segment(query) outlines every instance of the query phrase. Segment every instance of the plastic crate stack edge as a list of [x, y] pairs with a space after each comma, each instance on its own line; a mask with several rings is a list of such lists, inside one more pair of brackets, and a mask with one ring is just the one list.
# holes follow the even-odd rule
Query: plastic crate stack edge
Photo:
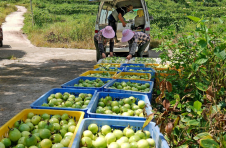
[[[122, 67], [118, 67], [120, 68], [114, 67], [110, 67], [110, 69], [116, 69], [116, 68], [120, 71], [116, 71], [114, 72], [121, 73], [119, 72], [124, 72], [124, 69], [126, 68]], [[95, 68], [97, 69], [94, 69], [94, 71], [99, 71], [99, 68]], [[107, 70], [106, 72], [108, 72]]]
[[[151, 75], [151, 81], [154, 81], [155, 79], [155, 75], [156, 71], [152, 68], [147, 68], [143, 67], [145, 68], [139, 67], [126, 67], [124, 71], [125, 72], [130, 72], [143, 73], [150, 73]], [[138, 70], [142, 69], [143, 70], [150, 70], [153, 72], [146, 72], [132, 71], [128, 71], [131, 69]]]
[[138, 66], [140, 67], [138, 68], [145, 68], [145, 64], [141, 64], [129, 63], [124, 63], [123, 65], [122, 63], [120, 67], [126, 67], [131, 65]]
[[[89, 108], [90, 108], [94, 101], [95, 97], [97, 93], [97, 91], [96, 90], [76, 89], [60, 88], [54, 88], [47, 92], [32, 103], [30, 106], [32, 109], [44, 109], [55, 110], [59, 110], [76, 111], [81, 111], [85, 112], [85, 118], [89, 116], [88, 115], [87, 112]], [[63, 93], [67, 92], [71, 94], [77, 95], [81, 93], [93, 94], [92, 95], [92, 97], [87, 107], [87, 108], [82, 109], [74, 108], [58, 107], [48, 107], [42, 106], [43, 103], [47, 103], [48, 101], [48, 97], [52, 94], [59, 93], [57, 92], [62, 93]]]
[[[135, 131], [143, 129], [142, 128], [144, 123], [144, 121], [131, 121], [125, 120], [107, 119], [89, 118], [88, 119], [84, 119], [81, 123], [77, 133], [74, 139], [74, 141], [72, 145], [73, 148], [79, 148], [80, 140], [82, 136], [83, 131], [88, 129], [88, 126], [91, 124], [97, 124], [99, 128], [103, 126], [104, 125], [108, 125], [112, 127], [110, 128], [117, 129], [121, 129], [121, 130], [128, 126], [128, 123]], [[144, 130], [148, 130], [150, 132], [153, 139], [156, 143], [156, 148], [169, 148], [169, 147], [163, 135], [161, 134], [159, 129], [158, 126], [155, 126], [155, 123], [151, 122], [144, 128]]]
[[74, 84], [78, 84], [79, 80], [81, 79], [86, 80], [86, 79], [90, 80], [94, 80], [99, 79], [103, 81], [114, 80], [111, 78], [103, 78], [89, 77], [82, 76], [78, 77], [65, 83], [62, 85], [61, 86], [62, 88], [66, 88], [79, 89], [91, 89], [99, 91], [103, 91], [103, 90], [107, 83], [100, 87], [84, 87], [74, 86]]
[[133, 96], [138, 99], [136, 102], [137, 104], [138, 100], [143, 100], [145, 102], [146, 106], [145, 111], [146, 109], [147, 116], [151, 114], [152, 113], [151, 109], [152, 111], [151, 105], [149, 99], [147, 95], [135, 94], [131, 95], [133, 94], [120, 93], [106, 92], [98, 92], [95, 96], [94, 101], [91, 106], [88, 110], [87, 113], [89, 118], [98, 118], [113, 119], [136, 120], [146, 120], [146, 118], [142, 117], [129, 116], [113, 115], [96, 113], [96, 109], [99, 101], [102, 97], [104, 98], [109, 95], [110, 96], [111, 96], [114, 101], [114, 98], [121, 98], [119, 99], [126, 98], [130, 98], [128, 97]]
[[[146, 81], [132, 80], [120, 79], [116, 79], [114, 80], [113, 80], [108, 83], [107, 84], [104, 88], [104, 91], [107, 92], [116, 92], [120, 93], [135, 94], [144, 94], [148, 96], [151, 103], [153, 89], [154, 83], [153, 81]], [[133, 83], [133, 82], [136, 83], [140, 83], [144, 84], [145, 83], [149, 83], [150, 85], [150, 91], [148, 92], [144, 92], [132, 91], [128, 90], [116, 89], [108, 88], [111, 86], [116, 82], [123, 82], [123, 81], [127, 82], [129, 81]]]

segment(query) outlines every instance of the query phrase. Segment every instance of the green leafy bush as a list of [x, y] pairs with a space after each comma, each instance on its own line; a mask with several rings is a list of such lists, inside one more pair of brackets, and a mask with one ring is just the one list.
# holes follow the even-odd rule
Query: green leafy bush
[[46, 24], [60, 21], [62, 20], [60, 16], [55, 16], [51, 14], [49, 14], [47, 10], [39, 9], [35, 9], [34, 12], [34, 19], [35, 25], [39, 26], [43, 26], [43, 24]]
[[[225, 130], [226, 124], [224, 120], [226, 112], [226, 62], [226, 40], [225, 27], [221, 32], [207, 28], [206, 23], [209, 21], [191, 16], [187, 17], [197, 23], [196, 30], [188, 32], [179, 37], [174, 34], [174, 29], [169, 27], [164, 34], [164, 37], [161, 46], [155, 50], [160, 51], [161, 49], [162, 53], [160, 56], [163, 62], [170, 61], [170, 67], [174, 69], [181, 70], [181, 73], [176, 71], [168, 70], [167, 73], [171, 75], [157, 78], [160, 80], [159, 87], [159, 91], [156, 92], [160, 95], [155, 100], [158, 105], [154, 107], [156, 111], [156, 123], [160, 125], [161, 132], [164, 133], [166, 138], [172, 147], [198, 147], [209, 148], [210, 146], [219, 148], [222, 147], [226, 147], [226, 134]], [[218, 23], [224, 25], [224, 21], [220, 18]], [[170, 57], [169, 55], [169, 51], [173, 53]]]

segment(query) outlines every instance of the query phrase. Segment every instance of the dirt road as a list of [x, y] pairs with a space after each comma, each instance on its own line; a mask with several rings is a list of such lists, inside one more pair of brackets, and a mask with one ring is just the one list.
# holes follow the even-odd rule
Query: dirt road
[[26, 108], [30, 108], [30, 104], [43, 94], [49, 90], [53, 88], [60, 87], [60, 85], [74, 78], [78, 77], [81, 73], [86, 71], [92, 69], [95, 63], [95, 50], [72, 49], [56, 48], [41, 48], [33, 46], [30, 42], [22, 32], [21, 29], [23, 26], [23, 15], [26, 11], [26, 7], [17, 6], [18, 10], [6, 17], [6, 22], [2, 25], [4, 38], [3, 43], [4, 44], [3, 48], [0, 48], [0, 127], [4, 124], [20, 111]]

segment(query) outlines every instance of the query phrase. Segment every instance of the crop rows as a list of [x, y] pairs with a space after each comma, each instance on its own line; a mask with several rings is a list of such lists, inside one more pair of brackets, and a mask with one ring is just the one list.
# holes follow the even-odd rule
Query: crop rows
[[93, 13], [97, 12], [98, 7], [94, 5], [93, 6], [83, 5], [63, 5], [59, 6], [59, 4], [57, 7], [54, 5], [47, 8], [47, 10], [51, 13], [57, 14], [58, 15], [62, 14], [67, 15], [79, 13]]
[[35, 0], [32, 2], [39, 3], [43, 3], [41, 2], [45, 3], [58, 4], [68, 3], [69, 4], [76, 4], [74, 3], [80, 4], [84, 4], [95, 5], [98, 3], [94, 2], [89, 2], [89, 0]]

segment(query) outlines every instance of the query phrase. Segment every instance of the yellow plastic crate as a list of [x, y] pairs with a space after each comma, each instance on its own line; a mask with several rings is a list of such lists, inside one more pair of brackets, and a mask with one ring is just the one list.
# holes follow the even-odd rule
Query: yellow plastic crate
[[50, 115], [55, 115], [57, 114], [62, 115], [66, 113], [70, 116], [74, 118], [78, 123], [75, 130], [73, 137], [70, 142], [69, 146], [67, 147], [71, 147], [73, 142], [78, 129], [80, 125], [82, 120], [83, 120], [85, 112], [75, 111], [57, 110], [48, 110], [30, 109], [25, 109], [23, 110], [11, 119], [1, 127], [0, 128], [0, 141], [9, 134], [8, 133], [9, 129], [8, 127], [12, 128], [13, 127], [15, 122], [19, 120], [21, 120], [25, 121], [27, 118], [28, 113], [32, 112], [36, 115], [41, 115], [45, 113], [49, 114]]
[[151, 68], [155, 68], [155, 66], [159, 66], [159, 64], [151, 63], [153, 64], [149, 63], [147, 64], [145, 64], [146, 69], [148, 65], [149, 66], [154, 66]]
[[[109, 74], [114, 75], [111, 78], [113, 78], [117, 74], [117, 72], [111, 72], [111, 71], [87, 71], [81, 74], [80, 76], [86, 76], [90, 74], [94, 74], [94, 73], [109, 73]], [[98, 78], [106, 78], [106, 77], [98, 77]], [[88, 76], [89, 77], [89, 76]]]
[[156, 70], [166, 70], [170, 67], [164, 68], [159, 68], [155, 67], [160, 65], [161, 64], [145, 64], [145, 67], [152, 66], [154, 66], [152, 68]]
[[158, 74], [162, 76], [166, 76], [165, 77], [171, 74], [163, 73], [159, 73], [158, 70], [160, 70], [165, 71], [169, 69], [170, 70], [176, 70], [180, 73], [181, 73], [181, 69], [176, 69], [168, 67], [166, 68], [157, 68], [154, 66], [159, 66], [161, 64], [145, 64], [145, 67], [149, 66], [153, 66], [152, 68], [156, 70], [156, 74], [158, 75]]
[[122, 64], [117, 64], [105, 63], [102, 63], [94, 65], [94, 69], [107, 65], [110, 65], [108, 64], [113, 65], [117, 66], [118, 69], [121, 65]]
[[[121, 72], [119, 73], [112, 78], [117, 79], [124, 79], [137, 80], [146, 81], [150, 81], [151, 79], [151, 74], [149, 73], [140, 73], [126, 72]], [[120, 76], [125, 76], [126, 75], [136, 75], [140, 76], [144, 75], [148, 75], [148, 78], [150, 79], [138, 79], [124, 78], [120, 78]]]

